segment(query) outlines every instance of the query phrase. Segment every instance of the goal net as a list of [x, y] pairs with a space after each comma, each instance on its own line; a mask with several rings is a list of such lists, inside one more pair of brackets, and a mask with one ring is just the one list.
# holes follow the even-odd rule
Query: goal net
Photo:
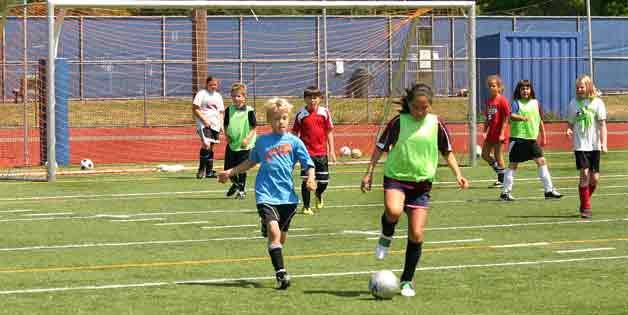
[[[329, 107], [335, 124], [336, 152], [340, 156], [340, 147], [356, 148], [369, 156], [378, 130], [398, 111], [394, 101], [414, 82], [431, 84], [437, 96], [433, 105], [436, 113], [444, 112], [454, 135], [458, 157], [465, 163], [472, 163], [473, 155], [462, 155], [474, 146], [475, 106], [474, 43], [467, 40], [466, 60], [453, 51], [448, 41], [451, 37], [450, 20], [455, 16], [468, 22], [464, 25], [469, 39], [474, 36], [474, 2], [468, 1], [94, 1], [52, 0], [47, 5], [55, 9], [51, 19], [46, 4], [10, 8], [6, 18], [2, 69], [3, 105], [10, 110], [0, 120], [0, 175], [4, 178], [38, 178], [53, 181], [57, 174], [87, 174], [91, 172], [132, 172], [158, 169], [160, 165], [183, 165], [185, 169], [195, 169], [200, 143], [195, 131], [191, 102], [195, 92], [204, 87], [206, 76], [216, 77], [226, 106], [231, 105], [230, 86], [240, 81], [247, 86], [247, 104], [257, 109], [258, 133], [269, 131], [262, 104], [272, 96], [286, 97], [297, 110], [303, 106], [303, 89], [314, 85], [324, 92], [324, 106]], [[469, 96], [455, 97], [461, 87], [453, 77], [463, 78]], [[80, 164], [85, 159], [93, 160], [94, 170], [80, 170]], [[221, 161], [224, 151], [224, 139], [217, 147], [215, 158]], [[340, 162], [359, 162], [351, 157], [342, 157]]]

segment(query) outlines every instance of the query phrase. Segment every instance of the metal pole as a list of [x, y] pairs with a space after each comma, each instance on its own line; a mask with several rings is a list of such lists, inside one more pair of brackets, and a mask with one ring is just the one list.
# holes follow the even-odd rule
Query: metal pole
[[79, 48], [79, 88], [80, 100], [84, 102], [85, 100], [85, 95], [84, 82], [85, 84], [84, 72], [85, 68], [84, 67], [84, 18], [82, 15], [79, 19], [79, 34], [78, 32], [79, 45], [78, 50]]
[[165, 61], [167, 57], [166, 52], [166, 17], [162, 15], [161, 20], [161, 90], [162, 104], [165, 97], [166, 97], [166, 65]]
[[55, 147], [56, 143], [55, 132], [55, 60], [55, 49], [56, 45], [55, 40], [55, 16], [54, 11], [55, 7], [53, 3], [49, 1], [47, 5], [48, 9], [48, 14], [47, 18], [48, 22], [48, 59], [46, 64], [47, 94], [47, 159], [48, 163], [47, 172], [47, 178], [48, 182], [56, 182], [56, 154]]
[[328, 70], [328, 44], [327, 40], [328, 36], [327, 27], [327, 10], [325, 7], [323, 10], [323, 34], [324, 38], [323, 42], [324, 46], [324, 80], [325, 90], [324, 94], [325, 106], [329, 109], [329, 93]]
[[148, 126], [147, 110], [148, 94], [147, 88], [148, 72], [148, 67], [150, 62], [151, 61], [147, 59], [145, 62], [144, 67], [144, 88], [143, 113], [143, 126], [146, 127]]
[[393, 90], [393, 48], [392, 27], [393, 27], [392, 22], [392, 17], [388, 16], [388, 28], [387, 32], [388, 38], [388, 90], [388, 96], [392, 98]]
[[476, 25], [475, 4], [469, 8], [468, 23], [468, 66], [469, 94], [468, 92], [469, 102], [470, 124], [469, 129], [470, 133], [469, 150], [469, 157], [471, 166], [476, 166], [476, 160], [475, 149], [477, 144], [476, 140], [477, 132], [477, 98], [476, 91], [477, 87], [476, 64]]
[[320, 55], [320, 16], [317, 16], [316, 19], [316, 86], [320, 86], [321, 82], [320, 73], [320, 60], [321, 62]]
[[240, 16], [239, 19], [239, 72], [239, 80], [242, 84], [244, 81], [244, 66], [243, 62], [244, 56], [244, 30], [243, 28], [244, 24], [243, 20], [243, 16]]
[[26, 165], [30, 165], [29, 147], [29, 136], [28, 113], [28, 108], [27, 104], [28, 92], [29, 89], [28, 84], [28, 51], [27, 18], [28, 12], [27, 1], [25, 0], [23, 2], [23, 64], [23, 84], [19, 88], [21, 89], [23, 104], [23, 134], [24, 148], [23, 146], [24, 164]]
[[594, 77], [593, 58], [593, 56], [592, 30], [591, 11], [591, 7], [590, 0], [587, 0], [587, 12], [588, 34], [588, 39], [589, 49], [588, 53], [589, 61], [589, 68], [590, 76], [593, 81]]

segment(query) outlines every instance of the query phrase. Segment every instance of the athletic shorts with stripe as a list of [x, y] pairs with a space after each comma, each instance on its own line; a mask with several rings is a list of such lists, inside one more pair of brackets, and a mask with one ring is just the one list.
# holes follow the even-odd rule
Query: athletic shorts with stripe
[[577, 170], [584, 169], [588, 169], [594, 173], [600, 173], [600, 153], [599, 149], [594, 151], [574, 151], [576, 163]]
[[429, 208], [430, 195], [429, 193], [432, 187], [432, 182], [428, 181], [415, 182], [409, 181], [404, 181], [391, 178], [385, 176], [384, 179], [383, 186], [384, 190], [397, 190], [403, 192], [405, 196], [404, 205], [404, 210], [413, 209], [425, 209]]
[[[329, 183], [329, 175], [328, 156], [321, 156], [319, 157], [311, 157], [315, 165], [315, 178], [317, 182], [322, 183]], [[307, 170], [301, 170], [301, 177], [305, 180], [307, 177]]]
[[209, 127], [204, 127], [202, 128], [197, 128], [197, 133], [201, 139], [202, 143], [220, 143], [219, 138], [219, 136], [220, 132], [212, 129]]
[[509, 162], [519, 163], [543, 157], [543, 152], [536, 140], [525, 139], [517, 138], [510, 138], [509, 149]]
[[258, 214], [261, 219], [262, 229], [262, 233], [266, 234], [265, 225], [273, 221], [277, 221], [281, 231], [288, 232], [291, 221], [293, 217], [296, 213], [297, 204], [286, 204], [274, 205], [263, 203], [255, 205], [257, 206]]

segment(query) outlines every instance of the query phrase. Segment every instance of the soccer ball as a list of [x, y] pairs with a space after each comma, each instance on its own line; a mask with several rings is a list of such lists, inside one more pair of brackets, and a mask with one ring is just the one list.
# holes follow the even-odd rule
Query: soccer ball
[[482, 153], [482, 147], [480, 145], [476, 145], [475, 152], [475, 154], [476, 158], [480, 158], [480, 157]]
[[341, 156], [344, 157], [349, 157], [351, 154], [351, 149], [347, 146], [342, 146], [339, 151]]
[[389, 270], [382, 270], [372, 274], [368, 284], [369, 290], [374, 297], [378, 299], [392, 299], [392, 297], [396, 295], [399, 289], [399, 282], [397, 278], [393, 272]]
[[80, 168], [83, 170], [93, 169], [94, 167], [94, 163], [89, 159], [82, 159], [80, 163]]
[[362, 157], [362, 151], [359, 149], [356, 148], [351, 150], [351, 157], [355, 159]]

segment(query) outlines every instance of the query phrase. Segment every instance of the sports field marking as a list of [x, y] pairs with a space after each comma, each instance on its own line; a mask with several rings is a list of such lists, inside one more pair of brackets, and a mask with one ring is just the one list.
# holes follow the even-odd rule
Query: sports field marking
[[[124, 289], [179, 285], [192, 284], [227, 283], [245, 281], [252, 281], [275, 280], [275, 276], [249, 276], [251, 277], [231, 278], [223, 278], [192, 280], [187, 280], [164, 282], [153, 282], [129, 284], [116, 284], [68, 287], [62, 287], [40, 288], [28, 289], [6, 290], [0, 291], [0, 295], [32, 294], [37, 293], [48, 293], [70, 291], [101, 290], [114, 289]], [[592, 257], [565, 259], [548, 260], [530, 261], [519, 261], [498, 263], [457, 265], [422, 267], [417, 268], [418, 272], [464, 269], [489, 268], [509, 267], [522, 266], [530, 266], [548, 264], [557, 264], [572, 263], [592, 261], [602, 261], [623, 260], [628, 259], [628, 256], [609, 256], [605, 257]], [[317, 278], [368, 275], [377, 271], [375, 270], [369, 270], [365, 271], [358, 271], [304, 274], [296, 274], [290, 276], [293, 278]], [[401, 272], [403, 269], [394, 269], [393, 272]]]
[[553, 243], [547, 242], [536, 242], [532, 243], [523, 243], [515, 244], [497, 245], [493, 245], [489, 247], [491, 248], [510, 248], [529, 247], [544, 246], [548, 246], [552, 244]]
[[122, 219], [110, 220], [110, 222], [138, 222], [155, 221], [163, 221], [167, 219], [163, 218], [144, 218], [142, 219]]
[[206, 229], [210, 230], [217, 229], [227, 229], [234, 228], [253, 227], [258, 225], [252, 224], [244, 224], [242, 225], [231, 225], [213, 226], [205, 226], [200, 228], [202, 229]]
[[188, 222], [177, 222], [161, 223], [153, 224], [156, 226], [167, 226], [186, 225], [192, 225], [207, 224], [210, 222], [206, 221], [190, 221]]
[[[423, 243], [430, 244], [440, 244], [461, 243], [480, 242], [484, 240], [481, 238], [476, 238], [472, 239], [464, 239], [454, 240], [434, 241], [426, 241]], [[406, 239], [408, 235], [401, 235], [397, 236], [392, 237], [395, 239]], [[369, 237], [371, 238], [366, 238], [366, 240], [375, 240], [380, 239], [377, 237]]]
[[[33, 273], [62, 272], [71, 272], [86, 271], [140, 268], [146, 268], [200, 265], [223, 264], [258, 261], [268, 260], [268, 256], [258, 257], [226, 258], [200, 260], [132, 263], [101, 265], [96, 265], [48, 267], [16, 269], [0, 269], [0, 274]], [[374, 255], [372, 251], [363, 252], [338, 252], [288, 256], [283, 257], [287, 260], [294, 260], [317, 259], [333, 257], [345, 257], [368, 256]], [[509, 248], [507, 247], [495, 247], [495, 245], [487, 245], [481, 246], [458, 246], [427, 248], [422, 251], [427, 252], [444, 252]], [[614, 238], [612, 239], [578, 240], [558, 241], [548, 241], [548, 245], [552, 245], [578, 243], [601, 243], [619, 241], [628, 241], [628, 238]], [[403, 250], [393, 250], [389, 254], [404, 254]], [[238, 239], [263, 239], [260, 235], [259, 237], [241, 237]], [[291, 237], [310, 237], [314, 235], [295, 235]], [[340, 233], [330, 233], [327, 235], [338, 234]], [[320, 236], [326, 234], [315, 234]]]
[[59, 212], [55, 213], [36, 213], [22, 214], [22, 216], [36, 217], [55, 216], [61, 216], [72, 215], [75, 213], [69, 212]]
[[555, 253], [563, 254], [566, 253], [578, 253], [585, 252], [604, 251], [615, 250], [615, 248], [611, 247], [604, 247], [602, 248], [591, 248], [581, 249], [567, 250], [563, 250], [555, 251]]
[[0, 213], [8, 213], [6, 214], [13, 213], [21, 213], [32, 212], [35, 210], [25, 209], [16, 209], [12, 210], [1, 210]]

